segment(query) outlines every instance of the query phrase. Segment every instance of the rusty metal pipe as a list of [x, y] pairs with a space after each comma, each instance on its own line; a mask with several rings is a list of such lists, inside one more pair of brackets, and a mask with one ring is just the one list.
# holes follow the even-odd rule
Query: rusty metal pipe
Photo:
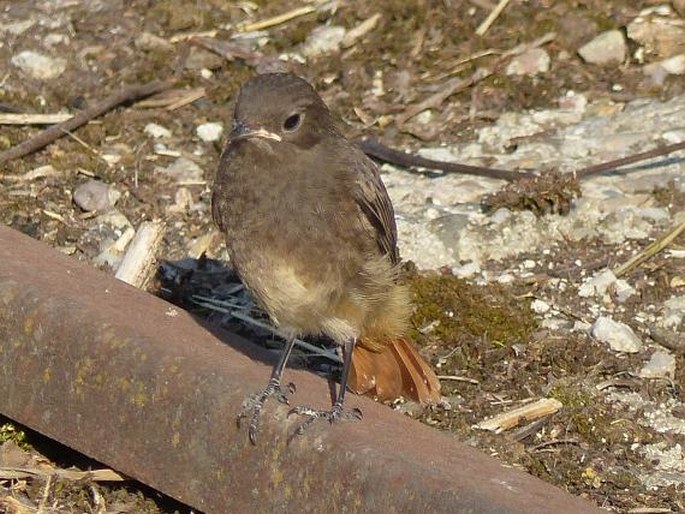
[[[517, 470], [513, 470], [449, 437], [363, 398], [349, 397], [349, 407], [362, 407], [365, 417], [361, 422], [313, 428], [288, 444], [297, 420], [286, 420], [286, 407], [268, 403], [257, 446], [250, 445], [245, 431], [237, 429], [235, 419], [245, 395], [262, 387], [269, 374], [268, 358], [233, 334], [223, 343], [186, 313], [157, 298], [133, 288], [6, 227], [0, 226], [0, 410], [3, 414], [151, 486], [195, 508], [207, 512], [432, 512], [585, 513], [600, 512], [595, 506]], [[330, 402], [325, 381], [310, 373], [288, 369], [288, 377], [299, 385], [293, 402], [324, 406]]]

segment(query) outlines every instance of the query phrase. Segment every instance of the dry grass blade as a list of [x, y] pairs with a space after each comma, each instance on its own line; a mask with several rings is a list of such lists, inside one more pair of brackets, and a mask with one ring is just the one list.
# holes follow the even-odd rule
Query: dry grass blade
[[381, 17], [380, 13], [376, 13], [346, 33], [341, 43], [342, 48], [348, 48], [352, 46], [365, 35], [373, 30], [377, 25]]
[[613, 270], [616, 277], [619, 277], [624, 275], [642, 263], [660, 252], [673, 242], [685, 229], [685, 221], [683, 221], [633, 257], [625, 263], [617, 267]]
[[[188, 89], [172, 89], [155, 95], [147, 99], [141, 101], [137, 103], [137, 107], [142, 108], [163, 108], [168, 110], [172, 110], [180, 106], [191, 102], [203, 97], [206, 93], [203, 87]], [[188, 101], [191, 97], [193, 99]]]
[[127, 480], [127, 478], [110, 469], [105, 468], [101, 469], [86, 471], [62, 469], [58, 468], [32, 467], [0, 467], [0, 479], [7, 480], [15, 480], [22, 479], [55, 477], [72, 481], [88, 479], [97, 482], [118, 482]]
[[463, 382], [472, 384], [476, 385], [480, 384], [478, 380], [472, 378], [454, 375], [439, 375], [436, 377], [440, 380], [451, 381]]
[[11, 496], [5, 496], [4, 498], [0, 496], [0, 512], [5, 512], [8, 514], [35, 514], [39, 511], [32, 505], [28, 505], [15, 498]]
[[314, 13], [320, 10], [332, 10], [337, 6], [337, 2], [319, 2], [313, 5], [308, 5], [296, 8], [281, 14], [260, 21], [249, 23], [236, 24], [235, 29], [240, 32], [249, 32], [267, 29], [306, 15]]
[[478, 36], [483, 36], [494, 22], [504, 10], [510, 1], [511, 0], [501, 0], [497, 5], [491, 12], [488, 16], [475, 31]]

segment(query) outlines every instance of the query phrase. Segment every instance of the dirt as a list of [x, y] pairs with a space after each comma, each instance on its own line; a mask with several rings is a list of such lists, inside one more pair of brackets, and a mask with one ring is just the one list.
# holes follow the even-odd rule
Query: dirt
[[[41, 150], [6, 164], [0, 172], [0, 221], [81, 260], [92, 261], [98, 250], [88, 230], [92, 219], [72, 203], [71, 192], [90, 177], [110, 183], [123, 193], [116, 207], [137, 227], [144, 220], [164, 219], [168, 226], [159, 257], [171, 260], [191, 256], [198, 241], [214, 230], [208, 208], [210, 185], [222, 146], [198, 142], [194, 129], [200, 123], [217, 120], [230, 127], [232, 102], [238, 86], [271, 58], [297, 50], [314, 28], [324, 24], [352, 27], [380, 12], [378, 26], [346, 50], [289, 67], [309, 79], [341, 120], [341, 127], [348, 136], [372, 135], [390, 146], [409, 148], [470, 140], [475, 129], [489, 124], [503, 112], [552, 107], [571, 89], [590, 98], [622, 101], [648, 96], [666, 99], [685, 92], [683, 78], [668, 77], [660, 87], [648, 80], [632, 57], [622, 66], [587, 65], [575, 54], [578, 47], [603, 30], [622, 27], [653, 1], [559, 0], [513, 1], [482, 38], [473, 33], [488, 13], [473, 2], [446, 0], [349, 0], [333, 12], [320, 11], [271, 28], [259, 60], [226, 59], [174, 36], [216, 30], [216, 39], [229, 39], [228, 25], [264, 19], [291, 9], [294, 3], [283, 0], [231, 3], [220, 0], [48, 1], [17, 0], [0, 3], [3, 23], [37, 17], [43, 21], [25, 33], [4, 36], [0, 57], [6, 71], [0, 72], [0, 107], [3, 111], [38, 112], [78, 111], [127, 85], [174, 77], [178, 88], [205, 87], [206, 96], [177, 110], [123, 106]], [[588, 305], [551, 285], [555, 273], [576, 282], [581, 278], [577, 260], [585, 262], [585, 271], [616, 263], [617, 248], [594, 240], [557, 246], [548, 256], [530, 256], [539, 263], [534, 280], [517, 280], [508, 285], [477, 286], [446, 274], [415, 275], [411, 283], [415, 294], [414, 337], [442, 374], [470, 380], [444, 380], [444, 393], [455, 407], [414, 413], [418, 419], [577, 495], [622, 513], [641, 506], [682, 510], [682, 489], [649, 490], [638, 480], [638, 472], [648, 472], [649, 464], [629, 449], [632, 443], [650, 441], [654, 434], [623, 408], [605, 402], [606, 391], [598, 386], [610, 379], [653, 400], [683, 399], [685, 357], [678, 356], [675, 383], [641, 381], [628, 372], [637, 365], [634, 357], [614, 355], [586, 335], [541, 328], [528, 309], [532, 298], [542, 298], [569, 313], [570, 321], [588, 316]], [[205, 169], [206, 182], [186, 185], [197, 208], [171, 210], [179, 185], [154, 169], [169, 165], [173, 159], [154, 152], [154, 141], [143, 132], [150, 121], [165, 126], [174, 134], [166, 143]], [[471, 426], [505, 408], [539, 397], [557, 398], [565, 407], [543, 422], [502, 434], [476, 431]], [[11, 56], [25, 49], [40, 49], [40, 40], [54, 31], [67, 36], [48, 53], [67, 58], [67, 70], [56, 80], [40, 81], [10, 69]], [[106, 505], [128, 512], [185, 512], [189, 510], [132, 481], [124, 487], [95, 484]], [[545, 48], [552, 57], [552, 70], [544, 75], [515, 77], [504, 74], [501, 53], [551, 32], [557, 35]], [[441, 90], [452, 77], [470, 77], [479, 67], [491, 69], [493, 75], [443, 101], [428, 127], [412, 119], [400, 124], [396, 118], [412, 105]], [[0, 440], [16, 440], [60, 466], [86, 469], [96, 464], [5, 419]], [[672, 261], [659, 257], [632, 273], [640, 274], [640, 296], [616, 315], [630, 320], [643, 304], [663, 298], [661, 285], [681, 272]], [[90, 483], [65, 483], [51, 489], [54, 512], [100, 512]], [[44, 480], [0, 480], [0, 497], [21, 498], [35, 507], [46, 493]], [[2, 126], [0, 150], [18, 144], [42, 130], [34, 126]], [[653, 194], [674, 211], [685, 209], [685, 199], [666, 187]], [[55, 175], [30, 181], [15, 178], [46, 164], [55, 167]], [[379, 69], [390, 91], [381, 98], [371, 93]], [[146, 31], [167, 41], [156, 46], [141, 45], [136, 38]], [[210, 255], [223, 256], [221, 237], [214, 237], [203, 247]], [[45, 21], [66, 16], [70, 21], [52, 28]], [[493, 270], [515, 267], [514, 261], [491, 265]], [[105, 156], [116, 153], [120, 160], [113, 165]]]

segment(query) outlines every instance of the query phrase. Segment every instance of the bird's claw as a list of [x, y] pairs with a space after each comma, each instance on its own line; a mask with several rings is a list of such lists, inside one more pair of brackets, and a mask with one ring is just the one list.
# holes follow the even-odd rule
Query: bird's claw
[[362, 412], [359, 408], [355, 408], [348, 410], [344, 410], [343, 405], [336, 402], [330, 410], [319, 410], [308, 407], [300, 406], [293, 408], [288, 412], [288, 416], [295, 415], [305, 416], [307, 418], [295, 431], [295, 435], [302, 435], [306, 429], [318, 420], [326, 420], [331, 424], [343, 421], [350, 421], [361, 420], [363, 416]]
[[250, 396], [243, 402], [242, 408], [236, 420], [239, 428], [243, 418], [250, 416], [250, 421], [248, 429], [248, 433], [250, 441], [253, 445], [256, 444], [256, 436], [259, 426], [259, 421], [263, 407], [269, 397], [274, 396], [281, 403], [289, 405], [289, 400], [287, 395], [292, 394], [296, 391], [296, 387], [294, 383], [288, 383], [284, 391], [279, 380], [272, 379], [263, 391]]

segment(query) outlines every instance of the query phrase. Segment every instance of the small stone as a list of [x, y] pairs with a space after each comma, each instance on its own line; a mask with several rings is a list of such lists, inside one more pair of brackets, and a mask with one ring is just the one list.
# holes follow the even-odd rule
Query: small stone
[[67, 62], [64, 58], [54, 58], [32, 51], [24, 51], [12, 57], [11, 62], [20, 69], [34, 78], [42, 80], [49, 80], [60, 76], [65, 71]]
[[162, 51], [172, 50], [173, 46], [170, 42], [163, 38], [148, 32], [143, 32], [135, 38], [134, 43], [135, 47], [145, 51], [158, 50], [164, 50]]
[[481, 266], [476, 262], [469, 262], [461, 266], [455, 267], [452, 269], [452, 273], [456, 276], [460, 278], [467, 278], [471, 277], [475, 275], [481, 271]]
[[165, 168], [160, 167], [156, 167], [155, 171], [160, 172], [180, 182], [191, 182], [203, 180], [203, 169], [190, 159], [183, 157], [179, 157], [169, 166]]
[[171, 137], [172, 133], [166, 128], [158, 124], [154, 123], [149, 123], [144, 127], [144, 132], [154, 138], [167, 138]]
[[595, 322], [592, 328], [592, 335], [598, 340], [608, 344], [613, 351], [628, 353], [637, 353], [643, 349], [643, 344], [630, 327], [605, 316], [600, 316]]
[[515, 277], [513, 275], [509, 274], [502, 274], [496, 278], [496, 282], [500, 283], [501, 284], [510, 284], [514, 282], [515, 281]]
[[86, 255], [92, 258], [95, 264], [115, 267], [118, 263], [126, 246], [135, 233], [132, 224], [122, 213], [115, 209], [110, 210], [94, 218], [89, 228], [79, 237], [78, 246]]
[[74, 203], [86, 212], [96, 211], [105, 212], [112, 208], [120, 197], [121, 193], [109, 185], [103, 182], [95, 180], [90, 180], [77, 187], [72, 196]]
[[679, 15], [683, 18], [685, 18], [685, 0], [672, 0], [672, 3], [673, 7]]
[[70, 43], [71, 39], [66, 34], [58, 33], [51, 33], [46, 35], [43, 39], [43, 43], [46, 47], [50, 47], [55, 46], [61, 44], [66, 45]]
[[21, 35], [37, 23], [33, 20], [24, 20], [22, 21], [18, 21], [5, 24], [0, 24], [0, 33], [8, 33], [14, 35]]
[[617, 303], [623, 303], [636, 293], [636, 291], [626, 280], [620, 279], [611, 285], [609, 289], [613, 298], [614, 298]]
[[304, 42], [302, 52], [307, 57], [312, 57], [337, 52], [340, 48], [341, 44], [346, 32], [345, 28], [341, 26], [319, 26], [313, 30]]
[[624, 63], [627, 53], [627, 45], [623, 33], [618, 30], [611, 30], [600, 34], [580, 48], [578, 52], [582, 59], [586, 62], [595, 64]]
[[664, 351], [655, 351], [650, 358], [650, 359], [643, 367], [639, 373], [640, 377], [649, 379], [673, 377], [675, 376], [675, 367], [676, 365], [675, 356]]
[[193, 198], [192, 194], [188, 188], [184, 187], [180, 187], [176, 192], [174, 196], [174, 205], [169, 206], [167, 210], [171, 213], [182, 212], [187, 212], [192, 208], [193, 204]]
[[668, 75], [681, 75], [685, 74], [685, 54], [680, 54], [664, 60], [646, 65], [643, 69], [643, 73], [647, 76], [651, 78], [652, 82], [658, 85], [662, 85]]
[[494, 212], [490, 217], [490, 222], [495, 225], [498, 225], [506, 221], [511, 217], [512, 213], [508, 208], [502, 207]]
[[567, 319], [555, 317], [543, 319], [541, 323], [541, 328], [555, 331], [568, 329], [572, 325]]
[[548, 53], [543, 48], [535, 48], [527, 51], [513, 58], [510, 62], [506, 69], [506, 75], [527, 75], [532, 76], [549, 71], [551, 59]]
[[535, 313], [539, 314], [543, 314], [549, 311], [551, 308], [549, 304], [543, 301], [538, 299], [534, 299], [531, 304], [531, 308]]
[[604, 295], [609, 287], [618, 280], [612, 270], [606, 269], [587, 280], [581, 285], [578, 291], [578, 295], [585, 298], [595, 295]]
[[642, 59], [652, 60], [657, 59], [666, 59], [685, 52], [685, 25], [679, 20], [672, 16], [672, 12], [659, 9], [660, 5], [642, 10], [638, 16], [626, 26], [627, 37], [640, 45]]
[[659, 326], [669, 330], [677, 331], [680, 330], [685, 321], [685, 295], [675, 296], [664, 302], [662, 314], [658, 322]]
[[203, 141], [207, 142], [211, 142], [218, 141], [221, 137], [223, 133], [223, 125], [220, 123], [206, 123], [199, 125], [196, 129], [196, 133], [199, 138]]
[[193, 46], [191, 46], [187, 59], [185, 61], [185, 68], [190, 70], [197, 71], [204, 69], [216, 70], [222, 67], [224, 63], [224, 59], [220, 57], [216, 54], [207, 50]]

